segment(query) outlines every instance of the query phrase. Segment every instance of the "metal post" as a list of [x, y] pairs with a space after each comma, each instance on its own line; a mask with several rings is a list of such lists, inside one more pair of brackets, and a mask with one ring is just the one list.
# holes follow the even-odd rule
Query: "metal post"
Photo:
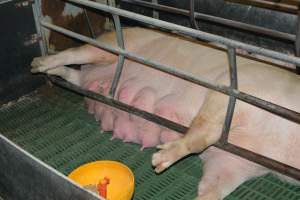
[[195, 19], [195, 4], [194, 0], [190, 0], [189, 3], [189, 9], [190, 9], [189, 11], [191, 27], [197, 30], [199, 30], [198, 24], [197, 23]]
[[[222, 135], [220, 141], [222, 144], [226, 144], [228, 141], [228, 137], [230, 129], [231, 123], [233, 116], [236, 102], [236, 98], [234, 96], [230, 96], [229, 100], [229, 104], [228, 104], [226, 116], [222, 132]], [[230, 87], [233, 89], [238, 89], [237, 71], [236, 60], [236, 52], [234, 48], [228, 48], [228, 52], [227, 50], [228, 56], [229, 65], [230, 77]]]
[[[109, 93], [110, 96], [113, 97], [115, 96], [116, 89], [121, 75], [125, 59], [124, 55], [119, 54], [118, 61], [118, 62], [114, 76]], [[113, 15], [113, 18], [116, 30], [117, 41], [118, 47], [125, 50], [123, 32], [122, 34], [122, 29], [119, 16], [117, 15]]]
[[[299, 57], [300, 57], [300, 5], [299, 3], [298, 10], [297, 20], [296, 27], [296, 34], [295, 49], [295, 55]], [[300, 73], [300, 65], [297, 65], [296, 67], [296, 71], [299, 75]]]

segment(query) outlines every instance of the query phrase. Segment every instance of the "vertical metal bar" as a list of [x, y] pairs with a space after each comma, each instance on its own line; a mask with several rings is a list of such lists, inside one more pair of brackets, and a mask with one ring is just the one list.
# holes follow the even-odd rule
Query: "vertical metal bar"
[[86, 9], [84, 7], [83, 9], [85, 16], [88, 26], [90, 34], [93, 39], [96, 39], [96, 36], [91, 24], [91, 22]]
[[[228, 104], [226, 116], [222, 132], [222, 135], [220, 141], [221, 144], [227, 144], [228, 142], [228, 137], [231, 124], [234, 112], [236, 101], [236, 97], [232, 96], [230, 96], [229, 100], [229, 104]], [[238, 87], [237, 74], [236, 53], [235, 48], [229, 47], [227, 52], [228, 56], [229, 65], [230, 77], [230, 87], [234, 89], [237, 89]]]
[[189, 13], [190, 21], [192, 28], [197, 29], [195, 30], [199, 30], [199, 28], [195, 19], [195, 4], [194, 0], [190, 0], [189, 3]]
[[37, 31], [37, 33], [42, 39], [43, 40], [39, 42], [39, 44], [41, 51], [42, 56], [46, 56], [44, 55], [48, 54], [48, 50], [47, 41], [45, 33], [45, 28], [40, 24], [41, 18], [42, 20], [42, 16], [40, 0], [35, 0], [33, 5], [32, 5], [34, 17]]
[[[159, 12], [157, 10], [153, 9], [153, 18], [158, 19], [159, 19]], [[152, 0], [153, 5], [154, 4], [158, 4], [158, 0]]]
[[[113, 81], [112, 82], [111, 87], [109, 93], [110, 96], [113, 97], [115, 96], [116, 89], [121, 75], [125, 59], [124, 55], [119, 55], [118, 59], [118, 63], [116, 69]], [[117, 15], [113, 15], [113, 18], [116, 30], [117, 41], [118, 45], [121, 49], [125, 49], [124, 43], [123, 32], [122, 34], [122, 29], [119, 16]]]
[[[296, 27], [296, 33], [295, 48], [295, 55], [298, 57], [300, 57], [300, 3], [298, 6], [298, 11]], [[300, 73], [300, 66], [296, 66], [296, 71], [299, 75]]]

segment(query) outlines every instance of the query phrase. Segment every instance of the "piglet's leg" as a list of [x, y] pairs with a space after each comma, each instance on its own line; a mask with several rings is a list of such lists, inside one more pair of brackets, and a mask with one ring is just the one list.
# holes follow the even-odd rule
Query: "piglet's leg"
[[117, 57], [113, 54], [107, 52], [97, 48], [90, 45], [86, 45], [76, 48], [71, 48], [54, 55], [39, 57], [34, 58], [31, 64], [32, 68], [31, 71], [32, 73], [45, 72], [50, 69], [52, 69], [61, 66], [73, 64], [78, 64], [101, 63], [105, 64], [109, 63], [113, 63], [116, 59]]
[[200, 156], [203, 160], [204, 164], [203, 169], [203, 176], [198, 188], [198, 195], [197, 200], [221, 200], [231, 193], [233, 191], [241, 184], [246, 181], [254, 177], [260, 176], [268, 172], [268, 170], [256, 164], [234, 155], [216, 148], [214, 147], [210, 147]]

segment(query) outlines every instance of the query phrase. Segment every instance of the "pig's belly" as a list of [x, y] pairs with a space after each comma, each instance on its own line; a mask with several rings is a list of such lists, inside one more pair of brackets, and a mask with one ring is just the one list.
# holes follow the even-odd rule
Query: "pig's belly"
[[[123, 70], [118, 86], [115, 97], [118, 100], [132, 106], [155, 114], [170, 120], [184, 125], [189, 126], [193, 118], [197, 113], [201, 106], [204, 100], [206, 92], [205, 88], [198, 86], [164, 73], [132, 62], [126, 61]], [[113, 108], [92, 100], [86, 98], [86, 103], [89, 113], [94, 114], [96, 120], [100, 122], [102, 130], [113, 131], [113, 137], [121, 139], [126, 142], [132, 142], [141, 144], [145, 147], [155, 146], [162, 143], [179, 138], [180, 134], [169, 130], [135, 116]], [[103, 68], [91, 65], [87, 67], [89, 73], [84, 76], [85, 82], [83, 87], [92, 91], [107, 95], [109, 91], [109, 87], [112, 81], [115, 68], [115, 64]]]

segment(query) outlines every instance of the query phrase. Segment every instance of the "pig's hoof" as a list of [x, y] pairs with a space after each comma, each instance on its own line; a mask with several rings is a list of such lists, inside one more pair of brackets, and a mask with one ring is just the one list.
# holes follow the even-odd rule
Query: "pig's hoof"
[[34, 58], [31, 64], [31, 72], [33, 73], [44, 72], [51, 68], [51, 65], [50, 65], [48, 56], [44, 56], [46, 57], [38, 57]]
[[162, 172], [164, 170], [183, 157], [189, 154], [188, 150], [183, 142], [179, 138], [179, 140], [174, 141], [161, 145], [156, 146], [161, 149], [160, 151], [154, 154], [153, 155], [152, 160], [152, 164], [155, 168], [155, 172], [158, 173]]

